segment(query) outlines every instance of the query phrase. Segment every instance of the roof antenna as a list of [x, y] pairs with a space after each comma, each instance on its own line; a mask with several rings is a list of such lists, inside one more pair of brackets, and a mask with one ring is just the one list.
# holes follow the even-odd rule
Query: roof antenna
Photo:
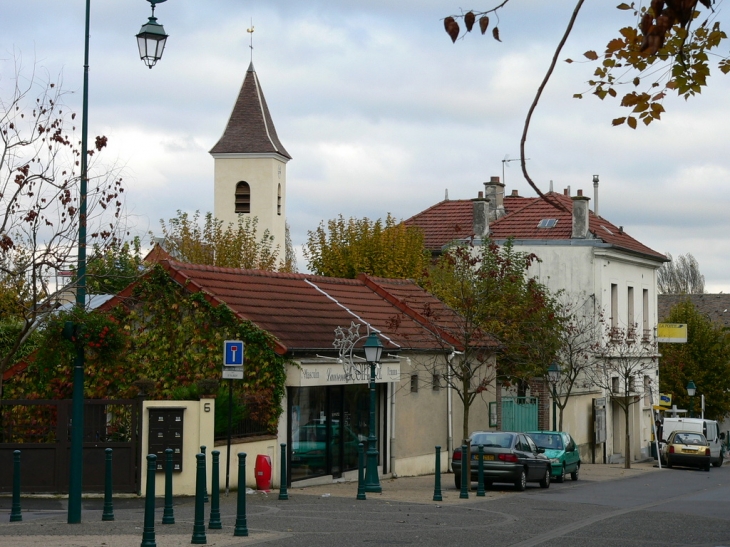
[[[515, 161], [519, 161], [522, 159], [520, 158], [514, 158], [510, 159], [508, 154], [507, 153], [502, 161], [502, 183], [506, 185], [505, 178], [505, 165], [506, 163], [508, 168], [509, 167], [509, 163]], [[529, 158], [528, 158], [524, 161], [528, 161], [531, 159]]]
[[448, 189], [449, 188], [445, 189], [445, 196], [444, 200], [447, 201], [449, 201]]
[[249, 46], [251, 51], [250, 52], [250, 60], [252, 64], [253, 50], [253, 35], [255, 28], [253, 24], [251, 18], [251, 27], [247, 29], [247, 33], [251, 34], [250, 35], [250, 44]]

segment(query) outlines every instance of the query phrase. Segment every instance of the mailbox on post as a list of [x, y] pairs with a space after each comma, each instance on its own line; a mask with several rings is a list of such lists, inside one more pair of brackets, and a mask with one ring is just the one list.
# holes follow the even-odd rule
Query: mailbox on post
[[183, 421], [185, 408], [166, 407], [162, 408], [149, 408], [149, 428], [148, 453], [157, 455], [157, 471], [165, 472], [165, 449], [169, 448], [173, 450], [173, 471], [181, 473], [183, 462]]

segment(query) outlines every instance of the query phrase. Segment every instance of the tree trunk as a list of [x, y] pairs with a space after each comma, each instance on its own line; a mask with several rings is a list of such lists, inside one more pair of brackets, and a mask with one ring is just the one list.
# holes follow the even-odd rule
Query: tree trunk
[[631, 466], [631, 451], [630, 440], [631, 438], [629, 426], [630, 426], [629, 411], [630, 405], [627, 398], [626, 405], [624, 409], [625, 415], [625, 468], [630, 470]]

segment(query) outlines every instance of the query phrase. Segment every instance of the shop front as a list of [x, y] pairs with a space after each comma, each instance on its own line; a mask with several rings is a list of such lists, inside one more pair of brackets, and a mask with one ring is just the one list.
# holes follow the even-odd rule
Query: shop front
[[[365, 364], [356, 366], [349, 374], [337, 363], [307, 360], [300, 362], [301, 368], [290, 374], [287, 391], [289, 432], [288, 437], [291, 482], [330, 475], [334, 478], [340, 478], [344, 472], [357, 470], [358, 460], [358, 443], [366, 444], [369, 433], [370, 394], [368, 385], [369, 367]], [[400, 381], [400, 363], [383, 363], [377, 372], [376, 387], [376, 432], [381, 462], [387, 460], [388, 421], [385, 400], [388, 393], [388, 383]]]

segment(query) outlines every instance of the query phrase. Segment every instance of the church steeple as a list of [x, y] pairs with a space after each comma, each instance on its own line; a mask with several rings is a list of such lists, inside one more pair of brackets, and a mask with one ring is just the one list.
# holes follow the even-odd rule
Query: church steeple
[[237, 223], [240, 215], [256, 217], [258, 221], [258, 239], [267, 229], [274, 237], [274, 245], [279, 247], [279, 255], [283, 258], [285, 253], [286, 201], [286, 166], [291, 157], [279, 139], [252, 62], [248, 69], [223, 135], [209, 152], [215, 160], [214, 199], [214, 216], [225, 223]]
[[242, 86], [225, 130], [222, 136], [214, 147], [209, 151], [213, 155], [220, 154], [261, 153], [277, 153], [288, 159], [292, 158], [281, 143], [276, 132], [265, 98], [252, 62], [251, 61]]

